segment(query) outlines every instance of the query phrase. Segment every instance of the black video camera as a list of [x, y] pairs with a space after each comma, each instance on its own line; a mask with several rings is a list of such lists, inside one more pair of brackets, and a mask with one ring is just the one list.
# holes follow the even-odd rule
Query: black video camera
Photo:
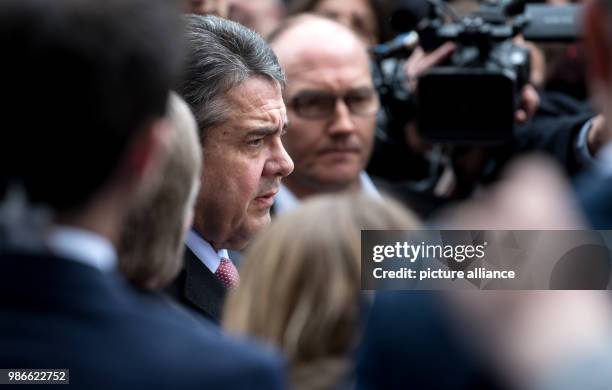
[[515, 113], [519, 106], [523, 87], [529, 82], [530, 70], [530, 57], [528, 49], [513, 43], [513, 38], [521, 33], [529, 41], [572, 41], [578, 39], [580, 7], [575, 5], [561, 6], [551, 6], [538, 4], [502, 3], [492, 1], [482, 4], [477, 12], [460, 19], [453, 12], [449, 5], [439, 0], [410, 0], [409, 7], [400, 8], [393, 14], [392, 25], [404, 31], [417, 31], [420, 46], [428, 53], [449, 40], [456, 45], [456, 50], [446, 62], [429, 70], [418, 78], [418, 87], [416, 93], [416, 116], [420, 135], [429, 142], [457, 144], [496, 144], [509, 140], [513, 135]]

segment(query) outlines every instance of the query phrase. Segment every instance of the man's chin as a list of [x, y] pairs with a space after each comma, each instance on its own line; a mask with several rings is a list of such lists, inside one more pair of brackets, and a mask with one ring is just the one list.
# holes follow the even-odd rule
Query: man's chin
[[271, 220], [269, 209], [266, 209], [261, 215], [248, 217], [248, 221], [244, 221], [242, 225], [236, 229], [229, 239], [222, 245], [223, 249], [227, 249], [236, 251], [240, 251], [244, 249], [256, 235], [270, 224]]
[[356, 185], [359, 181], [359, 177], [360, 171], [354, 172], [350, 172], [342, 174], [337, 174], [333, 176], [328, 176], [322, 177], [318, 180], [321, 184], [321, 187], [326, 189], [329, 191], [341, 191], [346, 190]]
[[270, 210], [271, 209], [267, 208], [259, 215], [255, 217], [251, 217], [251, 219], [247, 225], [245, 230], [251, 238], [268, 226], [271, 222]]
[[365, 165], [361, 159], [354, 159], [350, 161], [337, 161], [333, 163], [320, 163], [312, 166], [310, 173], [312, 177], [318, 177], [320, 181], [332, 183], [352, 182], [357, 178], [360, 172], [364, 169]]

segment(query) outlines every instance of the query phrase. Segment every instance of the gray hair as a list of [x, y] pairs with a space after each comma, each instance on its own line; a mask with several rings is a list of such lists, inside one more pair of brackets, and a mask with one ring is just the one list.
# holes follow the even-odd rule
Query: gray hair
[[213, 16], [186, 15], [183, 19], [186, 23], [187, 57], [183, 75], [178, 91], [190, 106], [198, 124], [200, 139], [204, 139], [206, 130], [224, 121], [227, 114], [223, 99], [226, 93], [233, 88], [238, 86], [252, 76], [263, 76], [279, 83], [281, 87], [285, 87], [285, 76], [272, 49], [258, 34], [237, 23]]

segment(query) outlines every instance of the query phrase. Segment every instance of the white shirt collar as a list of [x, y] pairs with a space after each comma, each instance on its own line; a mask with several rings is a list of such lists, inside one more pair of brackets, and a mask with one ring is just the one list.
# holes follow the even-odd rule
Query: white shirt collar
[[220, 265], [221, 258], [229, 259], [228, 251], [225, 248], [218, 251], [215, 251], [211, 244], [199, 235], [195, 230], [191, 229], [188, 233], [186, 239], [186, 245], [207, 268], [214, 274]]
[[375, 186], [373, 182], [369, 176], [364, 170], [360, 174], [360, 181], [361, 189], [362, 193], [371, 197], [377, 200], [383, 200], [382, 196]]
[[[298, 207], [301, 201], [285, 186], [282, 183], [275, 197], [275, 202], [274, 209], [275, 213], [279, 215], [286, 212], [294, 209]], [[365, 171], [361, 171], [359, 176], [360, 184], [360, 191], [364, 194], [378, 200], [382, 200], [382, 197], [369, 176]]]
[[117, 255], [115, 249], [110, 241], [104, 237], [100, 235], [90, 231], [74, 227], [64, 226], [54, 226], [47, 238], [46, 242], [49, 249], [54, 255], [87, 265], [95, 268], [103, 272], [113, 271], [116, 267], [117, 261]]
[[274, 213], [279, 215], [292, 210], [298, 207], [300, 203], [299, 199], [284, 185], [281, 183], [279, 190], [275, 197], [274, 202]]

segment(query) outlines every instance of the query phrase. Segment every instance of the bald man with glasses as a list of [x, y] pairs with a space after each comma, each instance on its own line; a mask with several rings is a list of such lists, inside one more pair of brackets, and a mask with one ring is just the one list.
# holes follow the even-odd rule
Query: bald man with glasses
[[269, 42], [277, 55], [287, 77], [288, 84], [284, 94], [290, 126], [283, 140], [285, 147], [295, 164], [294, 172], [285, 179], [276, 199], [274, 211], [280, 213], [297, 206], [301, 200], [311, 195], [350, 190], [361, 191], [380, 198], [378, 191], [364, 170], [372, 152], [376, 122], [376, 115], [380, 105], [373, 83], [368, 55], [364, 46], [353, 32], [336, 22], [310, 15], [303, 15], [288, 20], [270, 36]]
[[364, 170], [372, 155], [377, 116], [380, 106], [377, 92], [374, 87], [368, 54], [363, 44], [351, 30], [336, 22], [317, 16], [306, 14], [287, 19], [268, 37], [268, 41], [274, 50], [287, 77], [287, 85], [283, 94], [289, 122], [288, 132], [283, 138], [283, 143], [295, 166], [293, 173], [284, 179], [277, 194], [272, 212], [279, 214], [297, 207], [302, 200], [313, 195], [346, 191], [358, 191], [376, 198], [381, 198], [380, 190], [389, 193], [421, 216], [426, 217], [437, 206], [434, 199], [398, 185], [370, 177]]

